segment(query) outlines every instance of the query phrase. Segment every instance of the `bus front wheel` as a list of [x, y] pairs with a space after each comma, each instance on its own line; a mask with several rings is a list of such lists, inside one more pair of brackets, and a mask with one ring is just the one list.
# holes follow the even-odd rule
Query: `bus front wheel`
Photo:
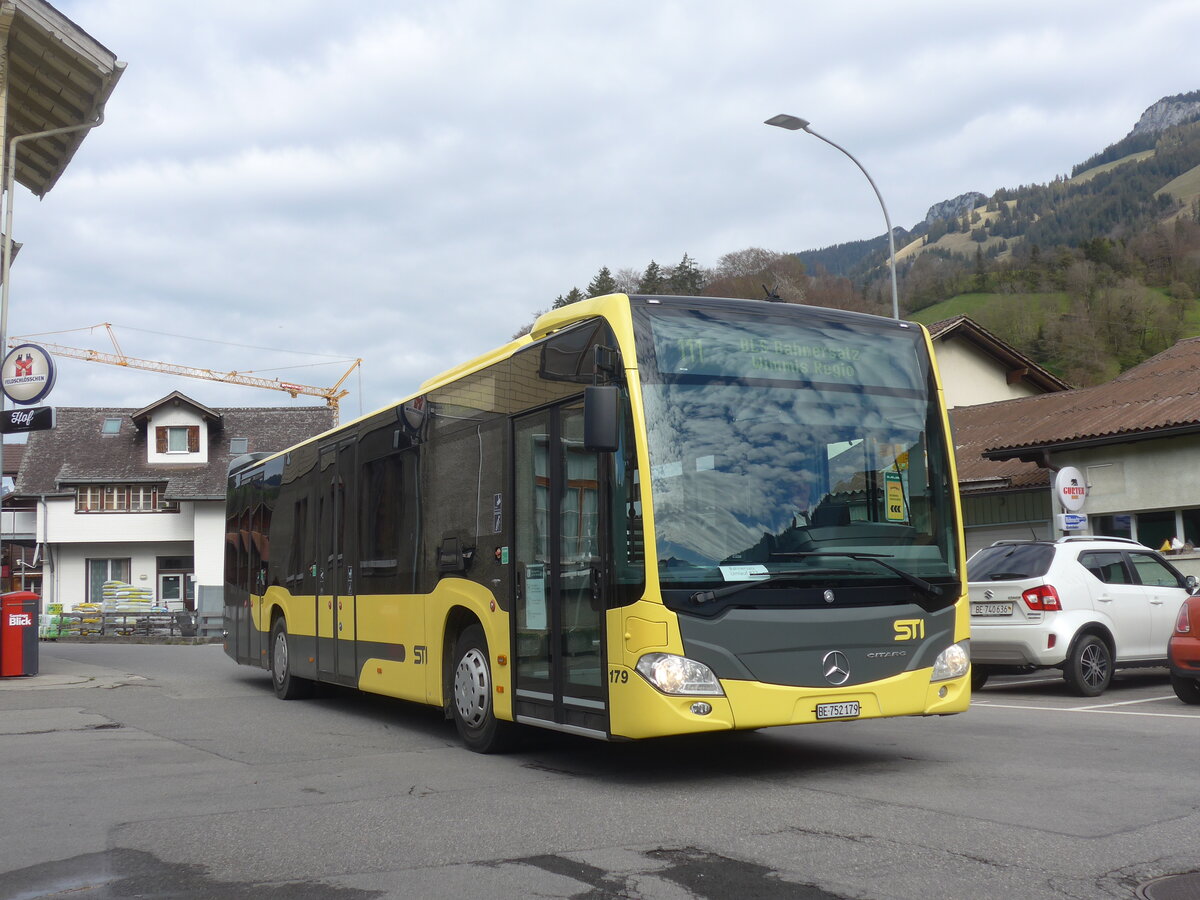
[[481, 753], [500, 752], [510, 747], [513, 741], [515, 727], [512, 723], [499, 721], [494, 714], [492, 681], [486, 637], [481, 626], [475, 623], [464, 630], [455, 642], [451, 706], [457, 729], [464, 743], [470, 750]]
[[275, 692], [280, 699], [289, 700], [306, 698], [312, 696], [314, 685], [311, 680], [298, 677], [293, 674], [290, 659], [288, 635], [285, 619], [281, 616], [273, 624], [271, 636], [270, 669]]

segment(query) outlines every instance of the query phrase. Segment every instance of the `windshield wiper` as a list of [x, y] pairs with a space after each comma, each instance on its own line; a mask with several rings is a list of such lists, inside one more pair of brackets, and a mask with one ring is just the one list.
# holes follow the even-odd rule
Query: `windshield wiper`
[[874, 554], [854, 552], [826, 551], [813, 551], [811, 552], [798, 552], [778, 553], [773, 555], [796, 558], [837, 557], [873, 562], [895, 574], [931, 598], [937, 599], [943, 596], [944, 590], [939, 586], [933, 584], [915, 575], [890, 564], [884, 561], [882, 554]]
[[727, 597], [748, 589], [770, 583], [808, 576], [814, 572], [792, 572], [772, 574], [767, 577], [728, 585], [724, 587], [711, 590], [697, 591], [690, 595], [690, 600], [694, 603], [699, 604], [711, 602]]

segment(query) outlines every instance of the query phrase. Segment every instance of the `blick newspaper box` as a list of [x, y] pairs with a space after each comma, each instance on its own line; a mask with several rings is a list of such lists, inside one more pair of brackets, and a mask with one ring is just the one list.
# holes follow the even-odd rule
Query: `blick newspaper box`
[[36, 675], [38, 671], [38, 623], [41, 599], [35, 592], [19, 591], [0, 595], [0, 677], [11, 676]]

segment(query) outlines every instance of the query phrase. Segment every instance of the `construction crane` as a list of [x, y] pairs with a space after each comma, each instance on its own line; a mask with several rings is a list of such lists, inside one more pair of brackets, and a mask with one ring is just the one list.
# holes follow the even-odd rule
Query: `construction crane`
[[339, 415], [339, 401], [350, 392], [341, 386], [361, 363], [361, 358], [355, 359], [349, 368], [332, 387], [325, 388], [262, 377], [237, 371], [221, 372], [206, 368], [194, 367], [127, 356], [122, 350], [110, 323], [101, 323], [88, 329], [105, 328], [115, 352], [110, 353], [89, 349], [66, 346], [41, 340], [39, 336], [14, 337], [9, 340], [10, 348], [26, 342], [35, 342], [51, 354], [72, 358], [193, 378], [281, 391], [294, 398], [300, 395], [321, 397], [333, 411], [336, 425]]

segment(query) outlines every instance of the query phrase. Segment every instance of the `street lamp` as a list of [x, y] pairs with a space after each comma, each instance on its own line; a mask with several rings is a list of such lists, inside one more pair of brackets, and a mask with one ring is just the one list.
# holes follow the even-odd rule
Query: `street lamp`
[[765, 121], [766, 124], [790, 130], [802, 130], [833, 146], [847, 156], [863, 173], [874, 190], [883, 211], [888, 236], [890, 265], [893, 318], [899, 319], [898, 296], [894, 239], [889, 215], [883, 198], [872, 177], [861, 163], [845, 148], [811, 129], [807, 120], [788, 114], [779, 114]]

